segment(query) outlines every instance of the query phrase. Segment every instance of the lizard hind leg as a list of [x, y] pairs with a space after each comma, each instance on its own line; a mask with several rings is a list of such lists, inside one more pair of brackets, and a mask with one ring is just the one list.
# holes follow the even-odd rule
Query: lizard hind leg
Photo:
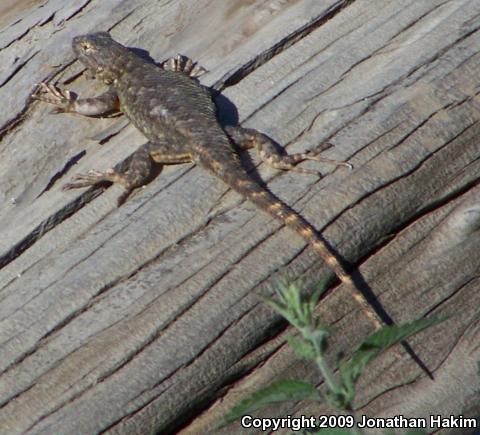
[[161, 64], [161, 66], [164, 70], [183, 73], [185, 74], [193, 79], [197, 79], [201, 76], [207, 72], [207, 70], [195, 62], [190, 58], [181, 54], [177, 54], [176, 56], [168, 59]]
[[332, 164], [338, 166], [345, 166], [352, 169], [352, 165], [346, 162], [323, 158], [316, 155], [332, 145], [325, 142], [312, 150], [307, 152], [288, 155], [280, 154], [273, 141], [265, 135], [253, 129], [245, 128], [237, 126], [226, 126], [224, 129], [237, 147], [241, 150], [246, 150], [254, 147], [262, 160], [268, 165], [276, 169], [287, 170], [305, 174], [320, 175], [318, 171], [301, 168], [296, 166], [299, 163], [306, 160], [313, 160]]
[[145, 144], [132, 155], [125, 170], [111, 168], [104, 171], [98, 171], [92, 170], [84, 174], [78, 174], [73, 176], [73, 181], [64, 185], [62, 190], [67, 190], [91, 186], [104, 182], [116, 183], [122, 185], [125, 190], [119, 197], [117, 202], [120, 206], [128, 197], [134, 189], [144, 185], [148, 179], [152, 169], [152, 160], [149, 151], [150, 143]]

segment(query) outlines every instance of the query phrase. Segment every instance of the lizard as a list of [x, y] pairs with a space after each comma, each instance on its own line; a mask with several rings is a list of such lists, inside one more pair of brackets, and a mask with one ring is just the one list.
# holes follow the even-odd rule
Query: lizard
[[113, 39], [107, 31], [73, 37], [72, 48], [79, 61], [84, 65], [89, 76], [98, 79], [108, 86], [108, 90], [100, 96], [80, 99], [75, 93], [42, 82], [31, 95], [33, 99], [53, 104], [56, 112], [69, 112], [91, 117], [97, 117], [116, 112], [122, 112], [148, 140], [132, 155], [127, 168], [120, 170], [112, 168], [102, 171], [92, 171], [75, 175], [72, 182], [65, 185], [63, 189], [73, 189], [95, 185], [106, 181], [123, 185], [124, 191], [118, 199], [118, 205], [122, 204], [133, 190], [146, 184], [154, 163], [165, 164], [194, 163], [213, 174], [242, 196], [252, 202], [259, 208], [299, 234], [327, 264], [340, 280], [351, 289], [351, 294], [377, 329], [384, 322], [369, 304], [338, 255], [312, 224], [254, 179], [243, 166], [239, 157], [239, 151], [254, 148], [265, 163], [277, 169], [294, 171], [307, 174], [317, 174], [319, 172], [295, 166], [301, 162], [307, 160], [323, 161], [352, 168], [351, 164], [322, 158], [317, 155], [322, 147], [302, 153], [280, 154], [269, 137], [253, 129], [239, 126], [222, 126], [219, 122], [210, 89], [200, 84], [197, 79], [204, 71], [190, 60], [178, 57], [159, 66], [145, 59]]

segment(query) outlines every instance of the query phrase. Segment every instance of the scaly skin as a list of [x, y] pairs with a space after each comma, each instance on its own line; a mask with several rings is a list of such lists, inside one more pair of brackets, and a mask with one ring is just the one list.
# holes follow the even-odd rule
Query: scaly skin
[[[109, 169], [104, 172], [91, 171], [86, 174], [77, 175], [74, 182], [67, 184], [65, 188], [76, 188], [92, 185], [105, 180], [122, 184], [126, 191], [119, 200], [120, 205], [133, 189], [144, 184], [150, 173], [152, 162], [163, 163], [176, 163], [193, 162], [215, 175], [262, 210], [279, 220], [303, 237], [334, 271], [338, 278], [353, 290], [353, 296], [377, 328], [381, 325], [381, 320], [368, 304], [341, 262], [333, 251], [311, 224], [266, 189], [254, 181], [240, 163], [237, 150], [255, 147], [264, 161], [275, 168], [306, 173], [317, 173], [294, 166], [305, 159], [327, 161], [310, 152], [285, 156], [278, 154], [270, 139], [254, 130], [237, 127], [223, 127], [217, 122], [215, 106], [207, 89], [191, 78], [199, 75], [202, 71], [193, 67], [190, 61], [183, 62], [167, 61], [161, 68], [145, 60], [112, 39], [108, 33], [103, 32], [74, 38], [73, 49], [79, 60], [86, 66], [89, 73], [111, 87], [106, 93], [97, 98], [79, 99], [72, 93], [44, 83], [32, 96], [37, 99], [54, 104], [58, 111], [79, 113], [88, 116], [98, 116], [120, 110], [150, 140], [132, 156], [130, 165], [124, 173]], [[351, 165], [341, 162], [329, 161], [336, 164]]]

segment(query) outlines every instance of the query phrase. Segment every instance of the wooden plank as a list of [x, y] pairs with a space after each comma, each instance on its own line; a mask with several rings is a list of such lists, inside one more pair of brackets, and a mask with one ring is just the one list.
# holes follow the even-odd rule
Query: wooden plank
[[[275, 315], [258, 301], [257, 293], [269, 294], [280, 278], [303, 278], [307, 288], [316, 284], [326, 269], [303, 241], [240, 198], [208, 174], [189, 165], [165, 168], [161, 175], [117, 210], [114, 201], [120, 190], [63, 193], [59, 188], [72, 174], [92, 168], [103, 169], [123, 160], [145, 140], [123, 118], [99, 120], [48, 114], [49, 108], [26, 100], [35, 83], [51, 76], [83, 95], [102, 91], [98, 85], [84, 80], [69, 48], [71, 36], [94, 29], [109, 29], [122, 42], [148, 50], [155, 60], [183, 51], [211, 71], [203, 80], [225, 90], [219, 101], [222, 118], [235, 118], [227, 99], [235, 104], [240, 120], [271, 135], [292, 152], [329, 140], [337, 145], [325, 155], [349, 160], [356, 166], [353, 172], [321, 165], [324, 179], [277, 173], [261, 164], [258, 169], [270, 188], [309, 219], [351, 263], [363, 262], [361, 272], [394, 320], [401, 322], [432, 313], [464, 313], [412, 340], [412, 346], [437, 377], [433, 384], [407, 355], [399, 361], [389, 352], [364, 375], [357, 400], [360, 411], [372, 415], [403, 413], [415, 416], [431, 413], [429, 397], [439, 397], [442, 413], [474, 413], [479, 397], [450, 387], [460, 372], [465, 385], [478, 387], [473, 361], [478, 360], [476, 306], [478, 255], [478, 116], [477, 82], [480, 6], [468, 1], [383, 1], [380, 9], [365, 1], [202, 1], [197, 2], [103, 1], [47, 3], [49, 13], [25, 11], [26, 35], [4, 34], [8, 47], [0, 52], [6, 66], [0, 91], [8, 105], [0, 120], [2, 127], [0, 171], [4, 207], [0, 210], [0, 300], [0, 426], [10, 432], [63, 433], [95, 432], [142, 433], [177, 431], [187, 420], [186, 432], [202, 433], [249, 388], [292, 373], [310, 378], [316, 373], [294, 358], [273, 331], [282, 327]], [[342, 286], [323, 299], [318, 311], [327, 323], [335, 324], [340, 339], [332, 344], [332, 358], [339, 349], [348, 351], [371, 331], [371, 326]], [[269, 410], [266, 414], [318, 414], [326, 410], [302, 404]], [[264, 362], [217, 403], [217, 392], [260, 364]]]

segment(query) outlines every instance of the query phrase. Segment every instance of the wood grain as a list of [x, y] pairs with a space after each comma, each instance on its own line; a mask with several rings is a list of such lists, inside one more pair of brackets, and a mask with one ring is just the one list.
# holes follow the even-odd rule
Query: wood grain
[[[326, 140], [336, 145], [324, 155], [353, 163], [354, 171], [320, 165], [324, 178], [277, 172], [260, 164], [254, 155], [250, 162], [273, 191], [313, 223], [347, 261], [356, 266], [385, 310], [397, 323], [442, 314], [447, 320], [408, 341], [435, 378], [432, 382], [410, 356], [388, 352], [372, 364], [361, 379], [355, 404], [359, 414], [374, 416], [480, 415], [477, 371], [479, 330], [480, 194], [478, 186], [480, 163], [478, 74], [480, 59], [480, 4], [466, 0], [240, 1], [230, 0], [190, 1], [53, 0], [19, 10], [0, 34], [0, 96], [4, 109], [0, 114], [0, 266], [0, 429], [7, 433], [205, 433], [238, 399], [278, 378], [309, 378], [322, 385], [315, 368], [294, 356], [283, 341], [290, 329], [259, 300], [258, 294], [271, 294], [280, 279], [302, 279], [306, 289], [313, 289], [328, 270], [299, 237], [272, 220], [208, 174], [190, 165], [169, 167], [119, 209], [114, 205], [119, 189], [61, 192], [61, 187], [74, 173], [110, 167], [128, 157], [145, 140], [123, 117], [102, 120], [49, 114], [50, 107], [28, 99], [37, 81], [57, 81], [84, 96], [102, 92], [101, 86], [84, 78], [69, 46], [73, 35], [107, 29], [123, 44], [144, 49], [158, 62], [180, 51], [196, 60], [210, 71], [201, 81], [223, 91], [217, 99], [222, 119], [238, 118], [241, 124], [264, 131], [292, 152], [308, 149]], [[368, 321], [341, 285], [322, 299], [317, 312], [334, 329], [329, 357], [343, 350], [347, 354], [372, 331]], [[332, 411], [303, 401], [260, 411], [259, 415], [316, 415]], [[238, 425], [232, 425], [224, 433], [247, 433]]]

